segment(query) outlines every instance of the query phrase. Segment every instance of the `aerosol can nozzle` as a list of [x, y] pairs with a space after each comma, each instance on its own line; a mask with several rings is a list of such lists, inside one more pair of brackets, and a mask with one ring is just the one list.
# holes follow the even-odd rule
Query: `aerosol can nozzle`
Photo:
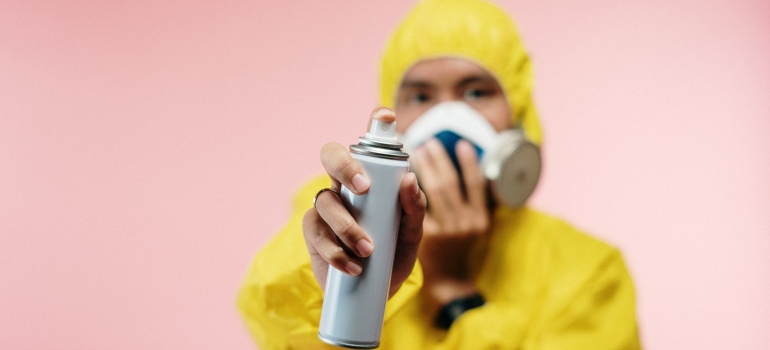
[[396, 122], [387, 122], [373, 118], [369, 132], [366, 134], [366, 138], [370, 140], [375, 141], [387, 143], [394, 143], [398, 142], [395, 130]]

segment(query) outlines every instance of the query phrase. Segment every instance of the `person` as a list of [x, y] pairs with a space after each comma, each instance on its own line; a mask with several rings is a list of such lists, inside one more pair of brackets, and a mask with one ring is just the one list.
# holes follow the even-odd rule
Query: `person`
[[[479, 165], [473, 143], [461, 139], [452, 150], [433, 139], [413, 151], [409, 159], [419, 178], [413, 172], [403, 176], [399, 193], [403, 211], [380, 348], [390, 349], [640, 349], [636, 319], [634, 286], [619, 251], [560, 220], [526, 206], [512, 207], [499, 202], [490, 193], [490, 185]], [[426, 0], [417, 5], [391, 37], [380, 65], [380, 97], [383, 108], [374, 109], [370, 118], [396, 118], [398, 132], [403, 134], [434, 107], [449, 102], [461, 102], [479, 113], [498, 133], [520, 125], [531, 142], [541, 144], [541, 133], [532, 96], [532, 69], [511, 19], [496, 5], [480, 0]], [[244, 319], [259, 346], [266, 349], [335, 348], [320, 341], [317, 336], [326, 274], [331, 267], [355, 276], [362, 271], [361, 261], [377, 248], [349, 214], [336, 193], [342, 184], [358, 195], [367, 191], [370, 181], [342, 145], [331, 143], [321, 149], [321, 160], [328, 175], [313, 180], [297, 193], [290, 222], [258, 253], [237, 299]], [[447, 304], [456, 308], [447, 314]], [[456, 166], [450, 153], [456, 153]]]

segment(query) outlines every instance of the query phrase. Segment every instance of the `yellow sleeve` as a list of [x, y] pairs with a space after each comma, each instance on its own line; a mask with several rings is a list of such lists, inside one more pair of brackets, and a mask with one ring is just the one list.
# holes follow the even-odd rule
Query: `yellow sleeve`
[[[288, 223], [257, 255], [248, 273], [238, 297], [238, 305], [247, 327], [261, 349], [338, 349], [320, 342], [317, 335], [323, 298], [323, 292], [314, 277], [310, 264], [310, 258], [304, 241], [302, 229], [302, 219], [306, 211], [311, 208], [313, 197], [318, 190], [330, 185], [329, 179], [319, 177], [304, 187], [298, 194], [295, 200], [293, 213]], [[396, 294], [388, 302], [386, 309], [385, 322], [412, 298], [416, 297], [422, 282], [421, 269], [417, 266]]]
[[440, 346], [441, 349], [519, 349], [534, 350], [567, 349], [640, 349], [635, 312], [634, 292], [632, 282], [621, 257], [617, 251], [613, 250], [589, 278], [583, 282], [581, 287], [560, 303], [564, 306], [545, 313], [527, 312], [531, 305], [526, 306], [516, 303], [509, 304], [489, 302], [483, 306], [466, 312], [454, 322]]

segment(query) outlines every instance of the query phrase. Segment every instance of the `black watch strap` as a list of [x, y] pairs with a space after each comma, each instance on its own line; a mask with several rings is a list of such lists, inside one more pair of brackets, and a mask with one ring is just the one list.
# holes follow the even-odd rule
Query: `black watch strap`
[[462, 314], [468, 310], [482, 306], [485, 304], [485, 299], [479, 294], [477, 293], [467, 297], [456, 299], [443, 306], [439, 311], [435, 320], [436, 327], [446, 330], [449, 329], [453, 322]]

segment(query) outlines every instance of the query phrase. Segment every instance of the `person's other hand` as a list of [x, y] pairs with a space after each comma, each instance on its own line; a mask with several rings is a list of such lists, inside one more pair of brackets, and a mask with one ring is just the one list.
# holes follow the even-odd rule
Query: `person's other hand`
[[[490, 231], [491, 221], [487, 198], [487, 182], [478, 164], [476, 153], [472, 145], [463, 139], [456, 144], [456, 152], [463, 177], [459, 176], [446, 151], [439, 141], [431, 139], [416, 151], [413, 158], [416, 169], [420, 176], [420, 184], [426, 194], [428, 201], [428, 209], [424, 222], [424, 231], [423, 242], [419, 251], [419, 257], [425, 276], [424, 289], [436, 308], [457, 298], [468, 296], [476, 292], [475, 282], [468, 268], [468, 256], [478, 237]], [[463, 195], [462, 185], [466, 189]]]
[[[303, 221], [303, 230], [306, 245], [311, 257], [312, 268], [317, 281], [324, 291], [329, 266], [351, 275], [359, 275], [362, 271], [361, 259], [369, 256], [376, 248], [367, 234], [355, 221], [338, 196], [331, 191], [325, 191], [318, 195], [315, 206], [306, 212]], [[402, 178], [399, 189], [399, 198], [402, 208], [401, 219], [390, 286], [389, 296], [393, 295], [410, 274], [415, 264], [423, 230], [423, 220], [426, 209], [426, 195], [420, 190], [414, 173], [408, 173]], [[369, 189], [370, 183], [359, 164], [354, 160], [343, 145], [336, 143], [328, 143], [321, 148], [321, 160], [326, 171], [332, 181], [332, 189], [338, 193], [343, 185], [356, 194], [365, 194]], [[370, 119], [389, 121], [395, 120], [394, 112], [386, 108], [377, 108], [372, 113]]]

